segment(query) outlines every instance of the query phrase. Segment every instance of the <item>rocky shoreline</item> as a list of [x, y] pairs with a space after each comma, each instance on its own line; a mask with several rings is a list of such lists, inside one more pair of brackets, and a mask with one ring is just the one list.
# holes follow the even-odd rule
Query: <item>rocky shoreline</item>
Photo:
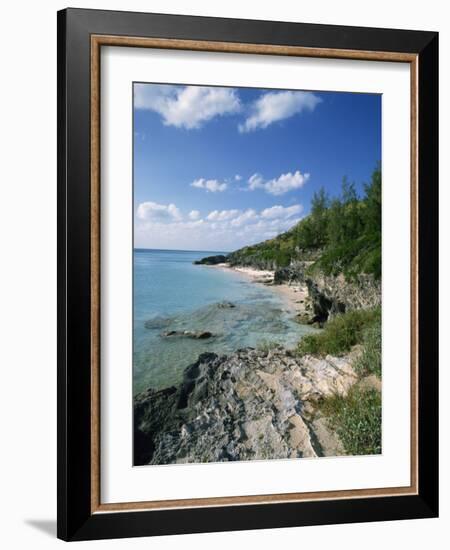
[[[320, 411], [320, 401], [331, 396], [346, 396], [351, 387], [373, 385], [373, 376], [360, 380], [353, 365], [362, 351], [357, 345], [347, 355], [319, 357], [308, 355], [300, 356], [275, 344], [267, 349], [246, 348], [223, 356], [212, 353], [202, 353], [196, 362], [185, 368], [181, 385], [157, 390], [150, 388], [134, 397], [134, 464], [139, 465], [300, 458], [344, 455], [345, 448]], [[352, 310], [374, 308], [381, 304], [381, 285], [371, 277], [363, 275], [350, 282], [343, 277], [329, 277], [309, 271], [310, 262], [303, 261], [275, 270], [259, 270], [252, 266], [230, 265], [222, 255], [196, 262], [205, 266], [236, 271], [257, 283], [272, 286], [275, 291], [282, 293], [299, 323], [320, 326], [337, 314]], [[164, 338], [213, 338], [213, 334], [207, 331], [196, 332], [187, 330], [162, 332]], [[235, 307], [229, 301], [219, 307]]]
[[381, 305], [381, 282], [371, 275], [361, 274], [349, 281], [344, 275], [332, 276], [325, 275], [319, 271], [314, 272], [309, 269], [314, 261], [297, 261], [286, 267], [273, 270], [265, 269], [260, 269], [251, 265], [234, 264], [229, 262], [229, 257], [219, 256], [205, 259], [198, 263], [212, 267], [232, 270], [250, 278], [252, 281], [270, 286], [285, 297], [288, 303], [296, 313], [297, 321], [302, 324], [309, 324], [322, 327], [327, 320], [340, 313], [358, 309], [370, 309]]
[[358, 354], [358, 348], [346, 356], [318, 358], [311, 356], [299, 357], [280, 347], [267, 350], [243, 349], [227, 356], [219, 356], [213, 353], [203, 353], [195, 363], [186, 368], [181, 385], [157, 391], [149, 389], [135, 397], [134, 412], [134, 465], [204, 462], [298, 458], [309, 458], [321, 456], [336, 456], [345, 454], [341, 442], [329, 428], [316, 405], [322, 398], [332, 395], [345, 395], [353, 385], [360, 382], [352, 365]]

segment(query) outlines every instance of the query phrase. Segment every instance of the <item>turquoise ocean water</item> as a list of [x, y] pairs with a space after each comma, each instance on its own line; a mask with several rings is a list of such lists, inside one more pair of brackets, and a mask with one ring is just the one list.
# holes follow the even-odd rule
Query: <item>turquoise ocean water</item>
[[[292, 348], [304, 334], [312, 330], [293, 321], [293, 311], [282, 296], [269, 287], [251, 282], [245, 275], [215, 267], [194, 265], [192, 261], [221, 252], [150, 250], [134, 249], [134, 272], [133, 365], [133, 378], [134, 394], [149, 387], [160, 389], [180, 382], [183, 370], [203, 352], [228, 353], [244, 347], [254, 347], [269, 342], [276, 342]], [[196, 340], [188, 338], [165, 338], [161, 335], [167, 330], [206, 330], [213, 333], [215, 337], [205, 340]], [[222, 308], [217, 305], [225, 300], [234, 303], [235, 308]]]

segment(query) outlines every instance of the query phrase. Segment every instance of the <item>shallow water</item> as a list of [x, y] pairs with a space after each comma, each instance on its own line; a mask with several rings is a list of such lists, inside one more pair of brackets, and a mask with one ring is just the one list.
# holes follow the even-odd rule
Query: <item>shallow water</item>
[[[157, 389], [180, 383], [184, 369], [203, 352], [228, 353], [244, 347], [256, 347], [269, 342], [276, 342], [288, 347], [294, 347], [303, 334], [315, 330], [292, 321], [294, 312], [284, 298], [272, 289], [252, 282], [244, 275], [235, 272], [207, 266], [193, 265], [192, 261], [221, 252], [147, 250], [135, 249], [134, 254], [134, 291], [133, 376], [134, 394], [150, 387]], [[162, 333], [173, 330], [208, 331], [215, 335], [211, 338], [202, 340], [180, 337], [163, 337]], [[236, 306], [232, 308], [219, 307], [220, 302], [228, 301]]]

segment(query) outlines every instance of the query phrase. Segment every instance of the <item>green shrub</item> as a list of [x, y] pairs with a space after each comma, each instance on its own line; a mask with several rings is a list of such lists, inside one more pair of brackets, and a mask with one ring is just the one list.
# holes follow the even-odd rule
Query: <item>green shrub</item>
[[334, 395], [322, 401], [320, 408], [331, 428], [335, 430], [341, 440], [347, 455], [365, 455], [381, 453], [381, 393], [374, 389], [363, 389], [353, 386], [346, 397]]
[[326, 274], [335, 276], [342, 272], [349, 280], [355, 279], [361, 273], [371, 274], [377, 279], [381, 279], [381, 241], [379, 235], [366, 235], [364, 234], [349, 241], [341, 243], [326, 249], [316, 263], [315, 267]]
[[363, 349], [361, 357], [356, 362], [354, 366], [356, 370], [360, 375], [364, 376], [373, 374], [381, 378], [381, 353], [382, 349], [381, 344], [382, 344], [381, 325], [380, 323], [376, 323], [366, 329], [363, 336]]
[[354, 345], [363, 343], [365, 331], [370, 328], [381, 323], [381, 311], [379, 307], [371, 310], [356, 310], [341, 314], [328, 321], [324, 328], [320, 333], [307, 335], [303, 337], [298, 346], [297, 350], [300, 355], [304, 355], [308, 354], [320, 356], [324, 356], [328, 354], [335, 355], [342, 355], [348, 352]]

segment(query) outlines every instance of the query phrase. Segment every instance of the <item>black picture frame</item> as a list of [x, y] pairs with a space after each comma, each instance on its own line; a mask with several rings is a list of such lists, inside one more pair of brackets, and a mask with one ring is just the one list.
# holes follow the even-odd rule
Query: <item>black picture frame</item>
[[[58, 12], [58, 358], [58, 537], [64, 540], [80, 540], [267, 528], [436, 517], [438, 513], [438, 33], [431, 32], [230, 19], [78, 9], [68, 9]], [[418, 361], [418, 491], [417, 495], [296, 502], [155, 510], [92, 513], [91, 502], [92, 473], [91, 468], [91, 316], [90, 183], [90, 71], [92, 35], [126, 36], [354, 50], [410, 53], [418, 56], [418, 332], [419, 338]]]

